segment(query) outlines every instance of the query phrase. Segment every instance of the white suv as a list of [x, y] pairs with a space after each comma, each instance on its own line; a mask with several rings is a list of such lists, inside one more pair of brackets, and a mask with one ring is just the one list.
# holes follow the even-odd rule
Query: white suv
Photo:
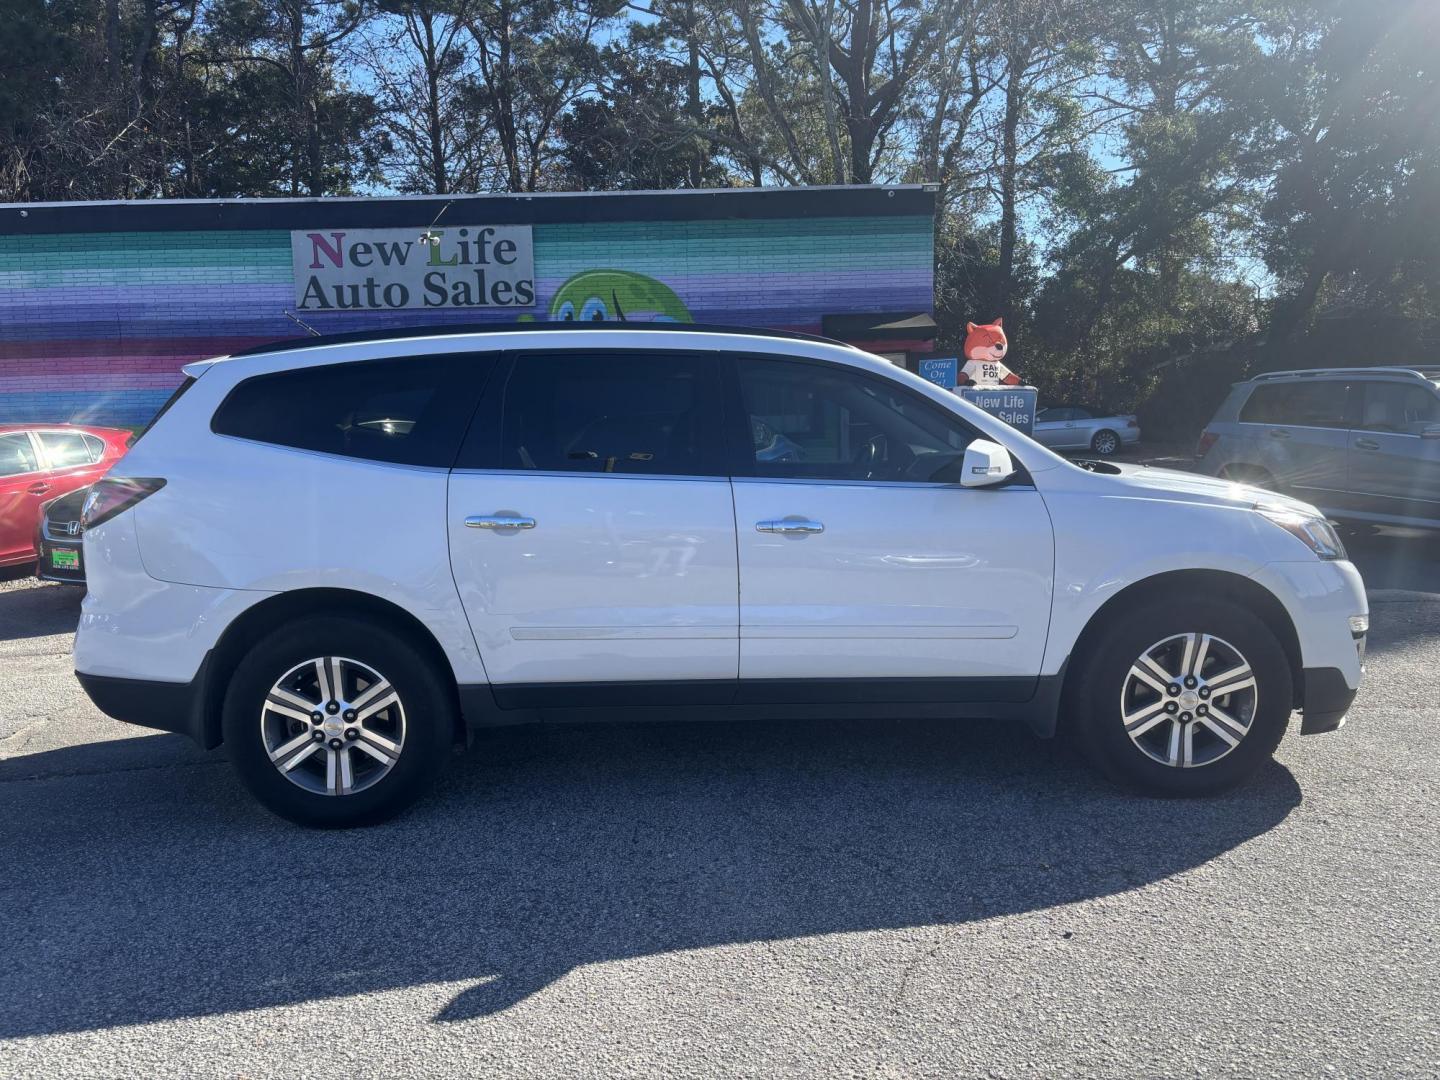
[[401, 332], [314, 339], [186, 366], [187, 383], [86, 505], [84, 543], [89, 588], [74, 649], [78, 677], [109, 716], [226, 746], [243, 780], [267, 807], [298, 822], [338, 825], [380, 820], [404, 806], [475, 726], [600, 717], [986, 716], [1019, 719], [1044, 736], [1067, 728], [1109, 776], [1152, 793], [1199, 794], [1235, 783], [1269, 759], [1297, 707], [1306, 733], [1338, 728], [1360, 682], [1368, 608], [1360, 577], [1328, 525], [1309, 504], [1219, 480], [1132, 466], [1071, 464], [953, 395], [870, 354], [825, 340], [768, 332], [615, 324], [603, 327]]

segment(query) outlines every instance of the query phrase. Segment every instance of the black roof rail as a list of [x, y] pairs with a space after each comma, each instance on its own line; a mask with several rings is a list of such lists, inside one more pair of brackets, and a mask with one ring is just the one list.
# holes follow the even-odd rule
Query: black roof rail
[[758, 327], [668, 322], [609, 322], [549, 322], [454, 324], [384, 328], [280, 340], [231, 353], [230, 357], [243, 357], [289, 351], [322, 346], [419, 338], [484, 334], [572, 330], [597, 331], [650, 331], [693, 332], [762, 336], [852, 347], [848, 343], [819, 335]]

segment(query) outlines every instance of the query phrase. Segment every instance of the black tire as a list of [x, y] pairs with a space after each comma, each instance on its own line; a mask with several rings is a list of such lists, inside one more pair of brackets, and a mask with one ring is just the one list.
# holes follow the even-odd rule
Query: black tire
[[[1068, 700], [1074, 732], [1094, 766], [1116, 783], [1146, 794], [1170, 797], [1198, 796], [1223, 791], [1247, 779], [1271, 759], [1287, 727], [1293, 708], [1293, 679], [1284, 649], [1265, 623], [1237, 603], [1190, 594], [1147, 602], [1115, 617], [1081, 659], [1082, 667]], [[1207, 634], [1233, 646], [1248, 663], [1255, 678], [1255, 699], [1248, 730], [1233, 749], [1211, 762], [1184, 769], [1150, 758], [1131, 738], [1122, 719], [1122, 700], [1133, 663], [1154, 644], [1181, 634]], [[1196, 729], [1196, 738], [1207, 740], [1218, 750], [1223, 746], [1208, 730]], [[1161, 725], [1166, 736], [1177, 721], [1167, 720]]]
[[1108, 429], [1103, 429], [1092, 436], [1091, 451], [1103, 457], [1113, 455], [1119, 451], [1122, 444], [1118, 434]]
[[[418, 798], [451, 754], [456, 708], [449, 674], [440, 670], [411, 640], [383, 622], [367, 617], [319, 615], [283, 626], [257, 642], [236, 667], [224, 697], [222, 723], [227, 752], [243, 783], [266, 808], [295, 823], [320, 827], [344, 827], [374, 824], [394, 816]], [[404, 737], [394, 764], [369, 787], [339, 796], [311, 791], [290, 780], [270, 759], [261, 724], [261, 708], [274, 685], [290, 670], [313, 658], [340, 656], [381, 673], [398, 695], [404, 715]]]

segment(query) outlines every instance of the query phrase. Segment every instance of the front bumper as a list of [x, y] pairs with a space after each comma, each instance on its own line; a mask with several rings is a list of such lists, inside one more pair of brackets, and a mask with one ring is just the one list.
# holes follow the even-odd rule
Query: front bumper
[[1301, 735], [1317, 734], [1336, 730], [1344, 724], [1347, 713], [1358, 691], [1347, 684], [1344, 673], [1336, 668], [1305, 668], [1303, 674]]

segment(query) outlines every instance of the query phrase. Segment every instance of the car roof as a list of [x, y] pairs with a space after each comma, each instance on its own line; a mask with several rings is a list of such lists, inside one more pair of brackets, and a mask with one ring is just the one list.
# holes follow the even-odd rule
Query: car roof
[[[849, 357], [874, 357], [853, 345], [825, 337], [782, 330], [683, 323], [557, 323], [485, 324], [479, 327], [457, 326], [416, 327], [299, 338], [183, 365], [182, 372], [196, 378], [212, 366], [255, 363], [276, 371], [273, 362], [293, 356], [297, 367], [326, 362], [334, 349], [334, 363], [360, 359], [351, 351], [358, 345], [376, 345], [376, 357], [407, 355], [395, 349], [411, 341], [423, 345], [423, 353], [459, 351], [469, 345], [491, 349], [539, 349], [589, 344], [602, 348], [636, 347], [709, 349], [750, 347], [774, 349], [777, 344], [787, 345], [792, 352], [796, 343], [810, 343]], [[637, 336], [656, 340], [637, 344]]]
[[538, 322], [505, 324], [496, 323], [406, 327], [348, 332], [291, 339], [257, 346], [231, 354], [233, 358], [328, 345], [391, 341], [422, 337], [463, 336], [568, 330], [588, 332], [648, 331], [653, 332], [678, 332], [767, 337], [842, 345], [846, 343], [830, 338], [801, 332], [727, 325], [659, 322], [615, 322], [571, 323]]

